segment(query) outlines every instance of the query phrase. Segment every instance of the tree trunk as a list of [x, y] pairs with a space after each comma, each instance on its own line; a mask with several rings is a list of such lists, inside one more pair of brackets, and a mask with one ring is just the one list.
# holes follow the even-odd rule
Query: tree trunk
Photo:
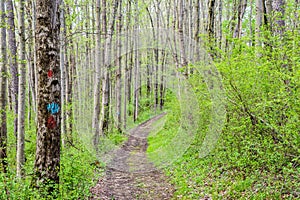
[[15, 116], [14, 121], [14, 135], [17, 136], [17, 124], [18, 104], [18, 77], [17, 56], [17, 49], [15, 31], [15, 25], [14, 20], [15, 20], [12, 0], [7, 0], [7, 15], [8, 19], [7, 21], [8, 27], [7, 31], [8, 35], [8, 44], [10, 52], [10, 69], [11, 79], [10, 86], [12, 102], [13, 110]]
[[261, 38], [260, 40], [261, 34], [261, 27], [263, 24], [264, 9], [263, 4], [263, 0], [256, 0], [256, 21], [255, 30], [256, 28], [255, 32], [256, 34], [255, 38], [256, 46], [260, 46], [262, 45], [261, 42]]
[[138, 38], [139, 30], [139, 13], [138, 2], [136, 2], [135, 9], [135, 20], [134, 18], [135, 24], [134, 28], [135, 32], [135, 37], [136, 35], [134, 42], [135, 49], [134, 52], [134, 65], [135, 63], [134, 70], [134, 109], [133, 118], [134, 122], [137, 121], [139, 111], [138, 107], [139, 101], [139, 78], [140, 80], [139, 71], [139, 51], [138, 46], [139, 48], [139, 36]]
[[72, 143], [73, 121], [72, 122], [73, 116], [73, 109], [72, 105], [73, 91], [73, 83], [75, 82], [74, 75], [76, 75], [75, 68], [76, 70], [76, 56], [74, 55], [75, 53], [73, 40], [71, 39], [69, 43], [70, 47], [69, 59], [69, 63], [68, 68], [66, 72], [68, 75], [66, 91], [66, 103], [67, 107], [66, 112], [66, 130], [67, 138], [68, 142]]
[[96, 34], [95, 59], [95, 75], [94, 102], [94, 106], [93, 113], [92, 126], [94, 134], [94, 140], [93, 142], [96, 148], [98, 144], [99, 140], [99, 125], [100, 105], [100, 91], [101, 71], [101, 66], [100, 62], [101, 58], [101, 33], [100, 16], [101, 18], [100, 11], [100, 0], [96, 0]]
[[113, 5], [113, 9], [109, 24], [109, 27], [106, 36], [105, 47], [104, 66], [104, 70], [102, 82], [102, 106], [100, 116], [100, 130], [102, 135], [103, 135], [107, 132], [108, 128], [109, 118], [109, 91], [110, 85], [109, 70], [111, 65], [110, 61], [111, 57], [111, 52], [112, 48], [111, 43], [114, 30], [115, 18], [118, 8], [119, 0], [115, 0]]
[[[130, 68], [129, 63], [129, 57], [128, 53], [126, 53], [125, 58], [125, 62], [124, 81], [124, 100], [123, 105], [124, 103], [123, 120], [123, 128], [126, 129], [127, 127], [127, 105], [130, 101], [130, 91], [129, 72]], [[128, 11], [126, 17], [127, 25], [126, 30], [126, 34], [129, 35], [130, 31], [131, 19], [130, 12], [131, 14], [131, 3], [129, 0], [127, 3], [127, 7]], [[125, 46], [126, 52], [128, 52], [130, 44], [129, 43], [129, 38], [127, 37], [125, 40]], [[128, 98], [129, 96], [129, 100]]]
[[61, 99], [60, 88], [60, 74], [59, 51], [59, 32], [60, 28], [59, 11], [59, 6], [57, 0], [37, 0], [36, 5], [37, 16], [36, 33], [37, 56], [38, 78], [38, 92], [37, 135], [35, 166], [35, 187], [43, 187], [44, 184], [49, 184], [48, 192], [52, 192], [56, 187], [52, 183], [59, 184], [60, 155], [61, 130], [60, 123], [61, 118], [60, 113], [61, 107], [60, 103]]
[[[116, 108], [117, 120], [117, 128], [119, 132], [121, 132], [122, 124], [122, 111], [121, 107], [122, 99], [122, 91], [121, 93], [122, 87], [122, 64], [122, 58], [121, 56], [122, 44], [120, 36], [116, 36], [118, 37], [117, 56], [117, 65], [115, 65], [119, 68], [116, 71], [116, 104], [117, 110]], [[121, 34], [122, 28], [122, 0], [120, 0], [119, 4], [119, 13], [117, 25], [117, 30], [119, 34]]]
[[285, 31], [285, 21], [284, 17], [285, 13], [285, 4], [284, 0], [273, 0], [272, 3], [272, 8], [274, 12], [275, 16], [275, 20], [273, 30], [275, 35], [278, 35], [283, 36], [283, 34]]
[[25, 141], [25, 127], [24, 129], [25, 123], [25, 99], [26, 87], [25, 89], [26, 83], [26, 75], [25, 44], [25, 29], [24, 12], [25, 0], [21, 0], [20, 3], [19, 21], [20, 39], [20, 54], [19, 75], [19, 81], [18, 102], [18, 126], [17, 149], [17, 177], [21, 177], [24, 175], [23, 166], [25, 162], [25, 155], [24, 151]]
[[7, 54], [6, 47], [7, 49], [6, 41], [5, 10], [5, 1], [1, 0], [0, 5], [0, 40], [1, 44], [0, 61], [0, 81], [1, 85], [0, 90], [0, 140], [0, 161], [2, 165], [2, 170], [5, 174], [7, 171], [7, 130], [6, 107], [7, 101], [6, 97], [7, 79]]
[[238, 12], [238, 19], [234, 33], [233, 37], [236, 38], [241, 38], [242, 30], [242, 22], [245, 12], [247, 5], [247, 0], [241, 0], [239, 1]]
[[207, 25], [208, 23], [207, 29], [208, 37], [209, 47], [211, 51], [211, 56], [214, 58], [216, 56], [214, 51], [215, 39], [214, 37], [215, 33], [215, 27], [214, 29], [215, 21], [215, 0], [209, 0], [208, 9], [208, 20]]
[[[67, 138], [66, 131], [66, 125], [65, 104], [65, 85], [66, 81], [65, 70], [65, 56], [66, 58], [65, 51], [66, 32], [65, 15], [65, 8], [63, 8], [61, 9], [60, 18], [61, 27], [60, 40], [60, 60], [61, 84], [61, 108], [62, 106], [61, 113], [61, 128], [62, 142], [62, 146], [64, 146]], [[64, 6], [63, 3], [62, 1], [62, 6]]]

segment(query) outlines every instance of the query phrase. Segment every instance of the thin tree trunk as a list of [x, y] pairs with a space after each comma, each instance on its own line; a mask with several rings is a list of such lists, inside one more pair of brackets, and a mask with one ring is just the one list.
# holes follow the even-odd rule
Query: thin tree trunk
[[61, 84], [61, 108], [62, 106], [61, 113], [61, 126], [62, 142], [62, 146], [66, 145], [65, 144], [66, 134], [66, 124], [65, 105], [65, 95], [66, 97], [65, 91], [66, 87], [65, 86], [66, 81], [65, 70], [65, 56], [66, 58], [65, 51], [66, 32], [65, 15], [65, 5], [63, 1], [62, 3], [62, 7], [60, 15], [61, 30], [60, 37], [60, 60]]
[[208, 23], [207, 29], [209, 45], [211, 52], [211, 56], [214, 58], [216, 56], [214, 51], [215, 39], [214, 37], [215, 33], [215, 27], [214, 29], [215, 21], [215, 0], [209, 0], [208, 11], [208, 20], [207, 25]]
[[[122, 110], [121, 106], [122, 100], [122, 91], [121, 93], [122, 83], [122, 60], [121, 53], [122, 45], [120, 36], [116, 36], [118, 37], [117, 56], [117, 65], [118, 69], [116, 71], [116, 98], [117, 110], [116, 108], [117, 116], [117, 128], [121, 133], [122, 123]], [[122, 28], [122, 0], [120, 0], [119, 4], [119, 13], [117, 25], [117, 30], [119, 34], [121, 34]]]
[[256, 34], [255, 38], [256, 46], [260, 46], [262, 45], [260, 37], [261, 37], [261, 27], [263, 24], [263, 19], [264, 11], [263, 4], [263, 0], [256, 0], [256, 21], [255, 30], [256, 28], [255, 32]]
[[[130, 68], [129, 63], [129, 55], [130, 54], [126, 53], [125, 57], [125, 61], [124, 80], [124, 102], [123, 121], [123, 128], [126, 129], [127, 127], [127, 115], [128, 113], [127, 108], [127, 104], [130, 103], [130, 81], [129, 83], [130, 76], [129, 72]], [[126, 17], [127, 25], [126, 30], [126, 34], [129, 35], [130, 31], [131, 19], [130, 13], [131, 15], [131, 1], [128, 1], [127, 3], [127, 7], [128, 11]], [[126, 52], [128, 52], [130, 44], [129, 43], [129, 38], [127, 37], [125, 40], [125, 46]]]
[[118, 8], [119, 0], [115, 0], [113, 5], [113, 9], [109, 24], [109, 27], [106, 36], [105, 48], [104, 65], [105, 70], [103, 75], [102, 86], [102, 106], [100, 114], [100, 130], [102, 135], [103, 135], [107, 132], [108, 128], [109, 118], [109, 89], [110, 87], [109, 74], [111, 54], [112, 46], [111, 47], [112, 38], [114, 30], [115, 18]]
[[0, 140], [0, 161], [2, 165], [2, 170], [5, 174], [7, 171], [7, 126], [6, 111], [7, 101], [6, 96], [7, 90], [6, 92], [7, 84], [7, 50], [6, 52], [7, 46], [6, 41], [5, 10], [5, 1], [3, 0], [0, 3], [0, 40], [1, 44], [0, 61], [0, 81], [1, 85], [0, 90]]
[[19, 72], [20, 76], [19, 76], [18, 107], [18, 126], [17, 149], [17, 177], [21, 177], [24, 175], [23, 166], [25, 162], [25, 155], [24, 151], [25, 143], [25, 127], [24, 129], [25, 123], [25, 99], [26, 87], [25, 89], [26, 83], [26, 70], [25, 49], [25, 29], [24, 12], [25, 0], [21, 0], [20, 3], [19, 21], [20, 39], [20, 57]]
[[219, 48], [222, 49], [222, 41], [223, 37], [222, 26], [223, 8], [223, 4], [222, 0], [219, 0], [219, 39], [218, 37], [219, 41]]
[[236, 38], [241, 38], [242, 30], [242, 22], [245, 12], [247, 5], [247, 0], [241, 0], [239, 1], [238, 12], [238, 19], [234, 33], [233, 37]]
[[70, 45], [69, 64], [68, 69], [67, 74], [68, 72], [68, 77], [66, 91], [66, 103], [67, 107], [66, 112], [66, 119], [67, 125], [66, 127], [67, 139], [69, 143], [72, 143], [73, 121], [73, 109], [72, 105], [73, 91], [73, 85], [75, 81], [74, 77], [74, 73], [76, 76], [75, 68], [76, 70], [76, 60], [74, 47], [73, 40], [70, 40]]
[[18, 104], [18, 77], [17, 56], [17, 49], [15, 31], [15, 25], [14, 20], [15, 20], [12, 0], [7, 0], [7, 15], [8, 19], [7, 21], [8, 27], [7, 31], [8, 35], [8, 44], [10, 52], [10, 69], [11, 79], [10, 86], [12, 102], [13, 110], [15, 116], [14, 121], [14, 135], [17, 136], [17, 124]]
[[100, 11], [100, 0], [96, 0], [96, 34], [95, 59], [95, 75], [94, 102], [94, 106], [93, 113], [92, 126], [94, 134], [94, 140], [93, 142], [96, 149], [99, 142], [99, 133], [100, 135], [99, 129], [99, 125], [100, 105], [100, 91], [101, 71], [101, 67], [100, 63], [101, 57], [101, 33], [100, 16], [101, 18]]
[[[159, 44], [157, 42], [156, 47], [154, 50], [155, 68], [155, 79], [154, 88], [155, 106], [155, 110], [157, 110], [159, 106], [159, 87], [158, 83], [159, 65], [159, 50], [158, 46]], [[157, 1], [156, 4], [155, 8], [156, 10], [156, 27], [155, 36], [154, 36], [156, 41], [159, 41], [159, 30], [160, 26], [159, 19], [159, 14], [160, 10], [159, 9], [161, 1]]]
[[[33, 94], [35, 95], [34, 98], [35, 99], [34, 110], [37, 111], [37, 103], [38, 85], [38, 75], [37, 60], [36, 35], [36, 31], [35, 33], [36, 27], [36, 0], [32, 0], [31, 2], [32, 8], [32, 30], [35, 30], [31, 33], [33, 33], [33, 69], [33, 84], [33, 90], [35, 90], [35, 92]], [[37, 115], [36, 113], [35, 120], [37, 124]]]
[[135, 49], [134, 54], [134, 61], [135, 65], [134, 70], [134, 108], [133, 118], [134, 122], [137, 121], [139, 111], [138, 107], [139, 101], [139, 78], [140, 80], [139, 71], [139, 48], [138, 50], [139, 44], [139, 16], [138, 18], [139, 14], [138, 2], [136, 2], [135, 9], [135, 31], [135, 37], [136, 35], [134, 42]]

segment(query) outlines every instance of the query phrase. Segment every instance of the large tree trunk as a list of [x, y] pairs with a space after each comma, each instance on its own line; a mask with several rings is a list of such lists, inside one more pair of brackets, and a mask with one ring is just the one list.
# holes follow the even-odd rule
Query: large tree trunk
[[18, 126], [17, 149], [17, 177], [22, 177], [24, 173], [23, 170], [23, 166], [25, 162], [25, 155], [24, 151], [25, 141], [25, 127], [24, 129], [25, 123], [25, 98], [26, 88], [25, 90], [26, 82], [26, 76], [25, 43], [25, 29], [24, 12], [25, 0], [21, 0], [20, 3], [19, 21], [20, 39], [20, 54], [19, 75], [19, 90], [18, 95], [19, 93], [18, 100]]
[[7, 171], [7, 153], [6, 155], [7, 147], [7, 132], [6, 111], [6, 107], [7, 101], [6, 96], [7, 90], [6, 92], [7, 84], [7, 61], [6, 42], [6, 38], [5, 17], [5, 5], [4, 0], [1, 0], [0, 5], [0, 40], [1, 44], [0, 61], [0, 81], [1, 85], [0, 90], [0, 161], [2, 165], [2, 170], [5, 174]]
[[[35, 175], [36, 187], [41, 187], [45, 184], [52, 183], [59, 183], [60, 155], [60, 147], [61, 131], [60, 122], [61, 118], [60, 113], [61, 106], [60, 103], [61, 99], [60, 82], [59, 44], [59, 32], [60, 28], [59, 11], [59, 6], [56, 0], [37, 0], [36, 5], [37, 15], [36, 34], [37, 56], [38, 78], [38, 106], [37, 121], [38, 119], [37, 130], [36, 157], [35, 162]], [[49, 193], [54, 189], [54, 185], [49, 185]]]
[[17, 101], [18, 95], [18, 77], [17, 56], [17, 49], [15, 31], [15, 26], [14, 19], [15, 19], [14, 15], [13, 4], [12, 0], [7, 0], [7, 13], [8, 19], [7, 21], [8, 27], [7, 31], [8, 35], [8, 42], [10, 53], [10, 69], [11, 79], [10, 86], [12, 102], [13, 110], [15, 116], [14, 121], [14, 134], [17, 135], [17, 124], [18, 104], [18, 99]]

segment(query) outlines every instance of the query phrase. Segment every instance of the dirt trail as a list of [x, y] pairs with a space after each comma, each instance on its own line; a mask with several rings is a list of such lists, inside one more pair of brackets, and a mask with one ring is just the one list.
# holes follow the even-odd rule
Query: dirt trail
[[91, 190], [93, 197], [89, 199], [102, 199], [106, 200], [117, 199], [115, 200], [145, 199], [149, 200], [152, 199], [159, 200], [172, 198], [174, 191], [174, 187], [168, 182], [168, 178], [160, 171], [154, 167], [152, 163], [148, 161], [146, 154], [147, 146], [147, 137], [153, 128], [152, 124], [163, 117], [166, 113], [163, 113], [141, 124], [137, 127], [131, 130], [128, 139], [119, 149], [114, 152], [114, 156], [111, 161], [107, 166], [106, 173]]

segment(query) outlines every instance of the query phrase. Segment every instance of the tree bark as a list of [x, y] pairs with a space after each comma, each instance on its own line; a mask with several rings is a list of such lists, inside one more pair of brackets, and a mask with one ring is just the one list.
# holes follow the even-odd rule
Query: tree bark
[[35, 177], [34, 181], [36, 187], [43, 187], [43, 185], [48, 184], [48, 192], [52, 192], [55, 188], [55, 184], [59, 184], [60, 154], [61, 131], [60, 122], [61, 118], [60, 113], [61, 107], [60, 103], [61, 99], [60, 88], [60, 74], [59, 51], [59, 32], [60, 28], [59, 11], [59, 3], [55, 0], [37, 0], [36, 5], [37, 16], [36, 33], [37, 56], [38, 78], [38, 90], [37, 137], [35, 167]]
[[285, 21], [284, 17], [285, 13], [285, 4], [284, 0], [273, 0], [272, 3], [272, 8], [274, 12], [275, 16], [275, 20], [273, 30], [275, 35], [278, 35], [283, 36], [283, 34], [285, 31]]
[[[122, 91], [121, 93], [122, 85], [122, 59], [121, 54], [122, 48], [122, 44], [120, 36], [116, 36], [118, 37], [117, 56], [117, 64], [116, 64], [118, 68], [116, 71], [116, 104], [117, 110], [116, 108], [117, 120], [117, 128], [119, 132], [121, 132], [122, 124], [122, 110], [121, 106], [122, 100]], [[119, 13], [117, 25], [117, 30], [119, 34], [121, 34], [122, 28], [122, 0], [120, 0], [119, 5]]]
[[135, 49], [134, 52], [134, 109], [133, 118], [134, 122], [137, 121], [138, 117], [139, 109], [138, 104], [139, 106], [139, 88], [140, 90], [139, 83], [140, 76], [139, 73], [139, 67], [140, 69], [139, 62], [139, 39], [139, 11], [138, 2], [135, 2], [135, 20], [134, 18], [135, 23], [134, 27], [135, 35], [136, 36], [134, 42]]
[[14, 121], [14, 135], [17, 136], [17, 124], [18, 104], [18, 77], [17, 56], [17, 48], [15, 32], [15, 25], [14, 21], [15, 19], [12, 0], [7, 0], [7, 16], [8, 20], [7, 21], [8, 27], [7, 31], [8, 35], [8, 44], [10, 52], [10, 69], [11, 79], [10, 86], [12, 102], [13, 110], [15, 116]]
[[209, 0], [208, 9], [208, 22], [207, 20], [208, 27], [207, 25], [208, 40], [211, 52], [212, 59], [213, 58], [216, 56], [214, 51], [215, 39], [214, 37], [215, 33], [215, 0]]
[[256, 34], [255, 38], [256, 46], [260, 46], [262, 45], [260, 37], [261, 37], [261, 27], [263, 24], [264, 9], [263, 4], [263, 0], [256, 0], [256, 19], [255, 32]]
[[96, 148], [98, 144], [99, 140], [99, 125], [100, 105], [100, 91], [101, 71], [101, 67], [100, 63], [101, 57], [101, 33], [100, 16], [101, 18], [100, 9], [100, 0], [96, 0], [96, 34], [95, 59], [95, 75], [94, 102], [94, 106], [93, 113], [92, 126], [94, 134], [94, 140], [93, 142]]
[[0, 61], [0, 81], [1, 85], [0, 90], [0, 161], [2, 165], [2, 170], [5, 174], [7, 171], [7, 125], [6, 112], [7, 100], [6, 96], [7, 80], [7, 53], [6, 48], [7, 50], [6, 38], [5, 17], [5, 0], [2, 0], [0, 3], [0, 40], [1, 44]]
[[65, 91], [66, 87], [65, 86], [66, 81], [65, 70], [65, 60], [66, 54], [65, 56], [66, 34], [65, 14], [65, 11], [64, 4], [62, 1], [62, 7], [60, 15], [61, 30], [60, 37], [60, 60], [61, 84], [61, 108], [62, 106], [61, 113], [61, 128], [62, 142], [62, 146], [64, 146], [66, 142], [65, 140], [67, 139], [66, 130], [66, 124], [65, 105], [65, 95], [66, 97]]
[[25, 44], [25, 29], [24, 12], [25, 0], [21, 0], [20, 3], [19, 21], [20, 39], [20, 58], [19, 71], [19, 75], [18, 108], [18, 126], [17, 149], [17, 177], [22, 177], [24, 174], [23, 166], [25, 162], [25, 155], [24, 151], [25, 145], [25, 127], [24, 129], [25, 123], [25, 99], [26, 87], [25, 89], [26, 83], [26, 75]]
[[[128, 112], [127, 109], [127, 105], [130, 101], [130, 77], [129, 70], [130, 72], [129, 60], [129, 56], [126, 52], [125, 58], [125, 62], [124, 79], [124, 100], [123, 105], [124, 103], [123, 118], [123, 128], [126, 129], [127, 127], [127, 116]], [[126, 27], [126, 34], [129, 35], [130, 31], [131, 19], [130, 12], [131, 14], [131, 1], [128, 1], [127, 3], [127, 7], [126, 7], [128, 11], [126, 17], [127, 26]], [[129, 38], [127, 37], [125, 40], [125, 46], [126, 51], [127, 53], [129, 49], [130, 47], [129, 41]]]
[[242, 30], [242, 22], [245, 12], [247, 5], [247, 0], [241, 0], [239, 1], [238, 12], [238, 19], [234, 33], [234, 38], [241, 38]]
[[110, 100], [109, 95], [110, 82], [109, 71], [111, 64], [111, 62], [110, 64], [112, 45], [111, 47], [112, 38], [114, 30], [115, 18], [118, 8], [119, 0], [115, 0], [113, 3], [113, 9], [109, 24], [109, 25], [106, 36], [105, 47], [104, 66], [104, 70], [102, 82], [102, 106], [100, 114], [100, 127], [101, 135], [103, 135], [107, 133], [109, 120], [109, 103], [110, 105], [109, 98]]

